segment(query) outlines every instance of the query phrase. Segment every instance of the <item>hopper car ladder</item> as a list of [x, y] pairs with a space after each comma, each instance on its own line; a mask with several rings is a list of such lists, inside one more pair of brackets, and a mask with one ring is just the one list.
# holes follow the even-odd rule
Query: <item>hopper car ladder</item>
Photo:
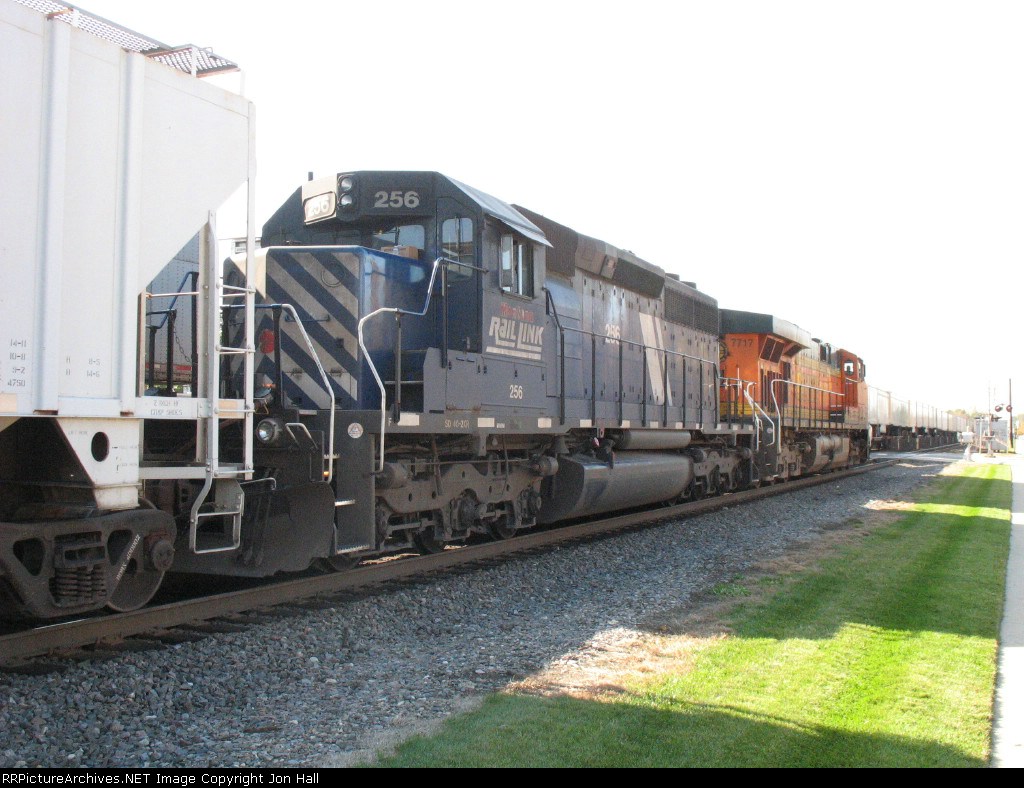
[[[196, 555], [236, 550], [240, 545], [245, 496], [241, 481], [252, 477], [253, 467], [253, 423], [254, 411], [255, 293], [252, 258], [253, 243], [250, 239], [245, 285], [239, 286], [225, 285], [222, 267], [217, 258], [212, 214], [203, 234], [205, 284], [200, 299], [204, 309], [206, 373], [201, 383], [201, 397], [206, 403], [205, 413], [201, 414], [199, 425], [200, 442], [205, 453], [205, 475], [203, 488], [191, 506], [189, 526], [189, 549]], [[222, 419], [243, 419], [243, 460], [241, 465], [221, 463], [219, 442]], [[234, 406], [238, 400], [221, 400], [220, 395], [222, 361], [229, 356], [242, 356], [244, 391], [241, 410]], [[243, 317], [242, 344], [238, 347], [222, 344], [219, 326], [227, 302], [241, 300]], [[199, 532], [202, 521], [212, 518], [230, 518], [230, 535], [227, 540], [211, 545], [201, 545]], [[203, 511], [212, 490], [214, 494], [213, 507]]]
[[[242, 287], [225, 285], [217, 254], [212, 212], [200, 233], [200, 273], [193, 281], [193, 290], [168, 293], [143, 293], [142, 300], [174, 299], [168, 309], [154, 311], [140, 310], [140, 317], [166, 316], [167, 343], [166, 380], [160, 395], [174, 398], [173, 353], [175, 302], [182, 297], [194, 297], [192, 332], [193, 345], [192, 390], [198, 406], [193, 412], [196, 423], [195, 462], [151, 465], [140, 468], [142, 479], [203, 479], [204, 483], [189, 512], [189, 548], [196, 553], [224, 552], [239, 548], [244, 507], [243, 481], [251, 478], [253, 471], [254, 365], [254, 334], [255, 288], [249, 278]], [[222, 361], [229, 356], [242, 356], [244, 360], [244, 399], [222, 399], [220, 395]], [[220, 434], [223, 420], [244, 420], [242, 463], [223, 463], [220, 457]], [[233, 301], [244, 314], [241, 347], [228, 346], [219, 340], [222, 312], [226, 301]], [[230, 518], [230, 528], [222, 527], [219, 538], [214, 545], [200, 543], [200, 523], [213, 518]], [[155, 388], [155, 330], [161, 326], [149, 326], [147, 369], [140, 380], [140, 388]], [[212, 491], [214, 502], [207, 504]], [[144, 332], [140, 322], [140, 338]]]

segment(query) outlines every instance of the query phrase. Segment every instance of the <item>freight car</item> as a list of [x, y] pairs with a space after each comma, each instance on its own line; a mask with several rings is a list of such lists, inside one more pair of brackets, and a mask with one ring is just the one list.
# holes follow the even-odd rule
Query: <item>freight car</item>
[[871, 426], [871, 441], [873, 450], [911, 451], [951, 445], [959, 442], [963, 434], [972, 428], [966, 416], [950, 413], [916, 400], [897, 397], [894, 393], [869, 386], [869, 422]]
[[[6, 203], [0, 269], [19, 298], [0, 311], [0, 342], [8, 352], [0, 387], [0, 606], [3, 616], [60, 617], [108, 606], [125, 611], [147, 603], [169, 570], [233, 576], [264, 576], [311, 567], [339, 570], [368, 555], [411, 548], [431, 552], [478, 535], [507, 539], [521, 530], [628, 507], [690, 499], [855, 464], [867, 457], [864, 364], [854, 353], [834, 348], [773, 315], [719, 310], [716, 300], [635, 255], [433, 172], [345, 172], [305, 183], [266, 221], [259, 250], [250, 235], [245, 256], [218, 263], [208, 211], [253, 174], [251, 112], [248, 103], [194, 79], [199, 59], [214, 71], [228, 66], [209, 53], [185, 52], [183, 74], [154, 61], [170, 48], [142, 39], [134, 55], [19, 6], [0, 0], [2, 45], [25, 60], [18, 69], [44, 75], [37, 102], [30, 83], [5, 87], [23, 125], [18, 149], [1, 160], [5, 180], [30, 199]], [[147, 316], [165, 316], [186, 301], [193, 319], [188, 392], [176, 384], [181, 360], [164, 359], [165, 385], [152, 385], [159, 366], [144, 326]], [[186, 293], [139, 293], [199, 228], [199, 280]], [[207, 145], [193, 146], [187, 129], [207, 129]], [[175, 320], [162, 321], [168, 347], [175, 347]], [[9, 228], [37, 227], [37, 237], [19, 238]], [[72, 70], [91, 98], [69, 88]], [[95, 151], [113, 151], [105, 170]], [[77, 314], [87, 298], [88, 320]]]
[[[202, 293], [216, 287], [209, 215], [253, 175], [252, 105], [241, 97], [203, 79], [237, 67], [209, 50], [170, 47], [69, 6], [47, 0], [0, 0], [0, 41], [6, 78], [0, 81], [0, 114], [3, 118], [0, 172], [5, 197], [0, 202], [0, 421], [0, 615], [45, 618], [76, 614], [108, 605], [129, 610], [150, 599], [173, 560], [177, 533], [174, 517], [141, 497], [145, 477], [226, 475], [232, 468], [206, 466], [206, 447], [216, 452], [216, 425], [224, 416], [203, 368], [201, 398], [145, 397], [145, 312], [166, 309], [170, 299], [139, 297], [145, 287], [204, 225]], [[198, 423], [204, 444], [203, 455], [176, 469], [146, 466], [145, 451], [161, 421]], [[198, 321], [201, 348], [208, 346], [208, 318]], [[245, 420], [244, 403], [224, 403]]]

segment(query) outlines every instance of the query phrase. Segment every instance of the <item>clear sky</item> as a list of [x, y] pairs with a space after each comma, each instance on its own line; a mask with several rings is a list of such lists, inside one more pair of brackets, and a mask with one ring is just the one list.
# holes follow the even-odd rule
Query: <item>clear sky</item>
[[169, 44], [196, 43], [241, 63], [246, 94], [257, 103], [258, 225], [307, 177], [352, 169], [435, 169], [625, 249], [692, 281], [726, 307], [773, 313], [865, 358], [871, 384], [945, 408], [984, 408], [1006, 399], [1008, 378], [1017, 382], [1019, 409], [1024, 408], [1024, 353], [1021, 340], [1024, 162], [1024, 3], [923, 1], [691, 2], [528, 0], [509, 3], [401, 0], [268, 3], [234, 0], [81, 0], [83, 8]]

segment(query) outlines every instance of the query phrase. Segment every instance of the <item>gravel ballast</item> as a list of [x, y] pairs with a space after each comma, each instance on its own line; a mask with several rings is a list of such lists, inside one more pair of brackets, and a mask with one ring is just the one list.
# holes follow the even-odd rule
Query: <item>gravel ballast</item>
[[208, 767], [329, 766], [347, 763], [466, 707], [481, 696], [579, 651], [611, 629], [627, 632], [659, 610], [677, 609], [743, 570], [815, 539], [831, 527], [861, 513], [870, 500], [900, 500], [952, 461], [949, 455], [906, 458], [896, 466], [720, 512], [515, 559], [501, 565], [390, 588], [316, 612], [303, 613], [155, 651], [122, 654], [100, 661], [71, 664], [61, 672], [42, 676], [0, 674], [0, 767]]

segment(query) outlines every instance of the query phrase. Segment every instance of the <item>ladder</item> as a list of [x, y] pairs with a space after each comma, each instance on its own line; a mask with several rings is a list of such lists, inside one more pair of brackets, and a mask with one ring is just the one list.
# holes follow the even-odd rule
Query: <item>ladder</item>
[[[202, 329], [204, 338], [205, 374], [200, 381], [200, 398], [203, 405], [197, 427], [197, 447], [205, 463], [205, 476], [203, 488], [191, 507], [189, 526], [189, 550], [196, 555], [237, 550], [240, 545], [245, 496], [241, 481], [251, 478], [253, 473], [255, 316], [254, 245], [250, 229], [244, 286], [225, 285], [223, 269], [218, 259], [212, 212], [202, 234], [201, 253], [203, 276], [200, 301], [203, 305]], [[243, 453], [242, 463], [223, 463], [220, 458], [220, 429], [224, 419], [242, 419]], [[244, 399], [228, 400], [220, 398], [222, 361], [228, 356], [241, 356], [243, 360]], [[240, 300], [243, 319], [241, 347], [222, 345], [221, 319], [226, 307], [236, 308]], [[212, 542], [200, 543], [200, 525], [213, 518], [221, 518], [231, 529], [224, 527]], [[203, 510], [213, 492], [213, 504]]]

